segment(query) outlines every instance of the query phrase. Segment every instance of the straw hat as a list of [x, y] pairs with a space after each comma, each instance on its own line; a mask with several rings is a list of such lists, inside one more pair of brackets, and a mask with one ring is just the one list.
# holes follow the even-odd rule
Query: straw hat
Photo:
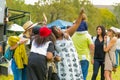
[[23, 26], [23, 27], [25, 31], [24, 30], [23, 35], [27, 38], [31, 37], [30, 36], [29, 30], [34, 27], [34, 25], [32, 21], [27, 21]]
[[23, 27], [25, 31], [28, 30], [33, 27], [33, 22], [31, 21], [27, 21], [23, 26]]

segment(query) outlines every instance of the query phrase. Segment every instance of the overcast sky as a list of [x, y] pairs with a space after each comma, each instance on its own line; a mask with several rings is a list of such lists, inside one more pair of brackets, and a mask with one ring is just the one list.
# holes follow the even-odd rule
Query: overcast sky
[[[98, 5], [112, 5], [116, 3], [120, 3], [120, 0], [90, 0], [93, 4]], [[25, 3], [29, 4], [33, 4], [35, 2], [39, 0], [25, 0]]]
[[93, 4], [100, 5], [112, 5], [116, 3], [120, 3], [120, 0], [90, 0]]

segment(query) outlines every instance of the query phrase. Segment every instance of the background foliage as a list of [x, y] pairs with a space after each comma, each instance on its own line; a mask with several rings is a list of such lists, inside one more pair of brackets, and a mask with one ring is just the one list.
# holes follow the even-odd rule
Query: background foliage
[[[48, 23], [49, 23], [57, 19], [61, 19], [73, 22], [78, 16], [79, 12], [82, 7], [84, 7], [86, 13], [88, 17], [88, 23], [89, 29], [89, 33], [93, 35], [95, 34], [96, 27], [99, 25], [102, 25], [106, 27], [106, 29], [112, 26], [119, 27], [120, 25], [120, 4], [118, 4], [114, 5], [114, 9], [115, 10], [111, 11], [106, 8], [97, 8], [88, 1], [90, 0], [60, 0], [60, 3], [58, 0], [53, 2], [50, 4], [47, 3], [43, 5], [41, 5], [41, 2], [45, 2], [47, 0], [38, 0], [38, 2], [35, 2], [35, 5], [25, 4], [25, 1], [23, 0], [6, 0], [7, 6], [7, 7], [12, 9], [19, 10], [27, 11], [31, 13], [31, 20], [34, 22], [38, 22], [43, 20], [43, 18], [42, 14], [45, 13], [48, 19]], [[22, 25], [28, 20], [30, 19], [26, 17], [16, 20], [14, 20], [13, 23], [19, 23], [17, 24]], [[10, 14], [11, 17], [14, 14]]]
[[[48, 19], [48, 23], [49, 23], [57, 19], [61, 19], [73, 22], [78, 16], [79, 12], [82, 7], [84, 7], [86, 13], [88, 17], [88, 21], [89, 31], [90, 34], [95, 35], [96, 32], [95, 31], [97, 26], [99, 25], [103, 25], [107, 28], [106, 29], [112, 26], [119, 27], [120, 27], [120, 3], [117, 4], [113, 6], [115, 8], [111, 11], [106, 8], [97, 8], [93, 5], [87, 0], [62, 0], [59, 2], [53, 2], [52, 4], [48, 4], [40, 5], [41, 1], [45, 2], [47, 0], [37, 0], [39, 1], [34, 4], [36, 5], [27, 5], [24, 0], [6, 0], [6, 5], [9, 9], [13, 9], [18, 10], [27, 11], [31, 13], [31, 20], [34, 22], [38, 22], [43, 20], [43, 15], [42, 17], [43, 12], [45, 13]], [[18, 25], [22, 25], [28, 20], [29, 20], [28, 16], [25, 17], [20, 19], [14, 20], [11, 22], [10, 23], [10, 24], [15, 23], [20, 24]], [[120, 71], [120, 67], [118, 67], [116, 74], [113, 74], [113, 79], [118, 80], [120, 79], [119, 77]], [[9, 77], [4, 76], [0, 76], [0, 80], [13, 80], [13, 76], [7, 76]], [[90, 65], [88, 76], [87, 75], [87, 80], [89, 80], [91, 79], [92, 71], [92, 65]], [[15, 15], [15, 13], [9, 13], [9, 17]], [[98, 75], [97, 80], [101, 78]]]

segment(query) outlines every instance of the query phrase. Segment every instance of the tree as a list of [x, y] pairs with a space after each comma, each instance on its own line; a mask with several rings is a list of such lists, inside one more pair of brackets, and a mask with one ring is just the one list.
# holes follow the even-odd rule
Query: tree
[[112, 12], [111, 13], [108, 9], [102, 8], [104, 9], [100, 9], [102, 20], [102, 24], [107, 28], [111, 27], [112, 26], [117, 26], [117, 22], [116, 18]]
[[116, 27], [119, 27], [120, 25], [120, 3], [119, 3], [114, 6], [114, 10], [113, 11], [117, 19], [117, 22], [118, 26]]
[[97, 26], [100, 25], [101, 25], [101, 20], [102, 20], [100, 12], [98, 8], [94, 7], [94, 4], [93, 6], [89, 0], [80, 0], [80, 7], [83, 7], [85, 10], [85, 12], [88, 18], [88, 30], [91, 35], [95, 35], [96, 31], [95, 31]]
[[[46, 1], [49, 1], [47, 0], [38, 0], [38, 2], [35, 2], [35, 5], [32, 5], [28, 4], [30, 5], [25, 4], [24, 0], [5, 0], [7, 1], [7, 5], [9, 9], [10, 8], [17, 10], [22, 10], [27, 11], [31, 13], [31, 20], [34, 22], [38, 22], [43, 20], [43, 15], [41, 14], [45, 13], [47, 17], [48, 21], [48, 23], [49, 23], [57, 19], [62, 19], [67, 21], [71, 21], [71, 22], [75, 20], [77, 19], [75, 18], [77, 18], [81, 8], [83, 7], [85, 10], [85, 12], [88, 17], [88, 29], [90, 34], [94, 35], [96, 33], [95, 31], [97, 26], [99, 25], [103, 25], [107, 28], [111, 26], [118, 26], [117, 24], [119, 23], [120, 26], [120, 17], [119, 19], [120, 15], [119, 16], [120, 12], [120, 4], [116, 5], [114, 10], [116, 11], [114, 11], [116, 15], [115, 17], [114, 14], [107, 9], [99, 9], [95, 7], [91, 3], [89, 0], [59, 0], [61, 1], [56, 0], [52, 1], [54, 0], [48, 0], [51, 1], [49, 5]], [[23, 25], [23, 23], [24, 23], [29, 19], [27, 18], [23, 18], [18, 20], [12, 21], [18, 23], [20, 24], [18, 25]], [[43, 3], [43, 5], [39, 5], [42, 3]], [[117, 15], [117, 20], [116, 18]], [[12, 15], [14, 15], [13, 13]]]
[[43, 6], [41, 6], [41, 10], [43, 10], [43, 11], [46, 15], [48, 18], [48, 23], [53, 21], [57, 19], [61, 19], [69, 21], [73, 21], [76, 17], [77, 14], [76, 13], [74, 10], [74, 6], [71, 4], [72, 3], [66, 0], [62, 0], [59, 2], [55, 2], [49, 5], [50, 4], [46, 4]]

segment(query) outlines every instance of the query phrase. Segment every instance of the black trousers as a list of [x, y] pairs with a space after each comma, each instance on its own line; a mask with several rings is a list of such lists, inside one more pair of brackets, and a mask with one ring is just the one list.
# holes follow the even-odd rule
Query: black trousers
[[90, 80], [96, 80], [96, 78], [98, 74], [99, 69], [101, 66], [101, 80], [105, 80], [104, 75], [104, 61], [102, 61], [94, 59], [93, 72], [92, 79]]
[[41, 55], [36, 53], [31, 52], [29, 56], [27, 70], [27, 76], [28, 80], [46, 80], [47, 64], [46, 56]]

